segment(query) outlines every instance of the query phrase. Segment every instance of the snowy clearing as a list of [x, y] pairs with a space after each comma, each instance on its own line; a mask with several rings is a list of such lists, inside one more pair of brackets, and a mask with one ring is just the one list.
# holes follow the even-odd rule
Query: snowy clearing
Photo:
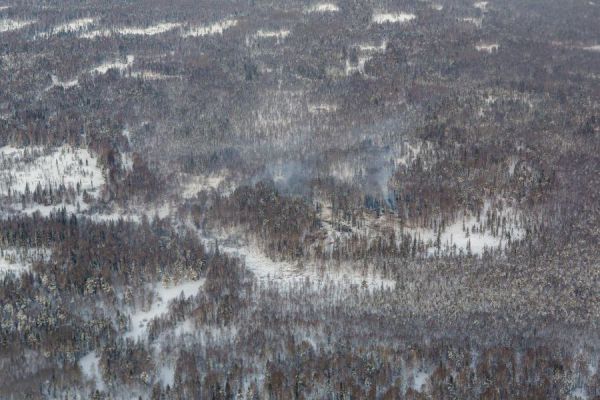
[[416, 15], [409, 13], [400, 12], [396, 13], [374, 13], [372, 21], [377, 24], [396, 23], [403, 23], [411, 21], [416, 19]]
[[[319, 217], [322, 223], [326, 236], [324, 243], [326, 249], [330, 254], [340, 241], [348, 240], [356, 234], [369, 238], [385, 232], [393, 231], [397, 240], [396, 245], [400, 245], [400, 238], [407, 234], [422, 244], [427, 255], [432, 256], [443, 254], [462, 254], [481, 255], [487, 250], [503, 250], [511, 242], [520, 240], [524, 238], [525, 232], [521, 224], [520, 215], [516, 210], [501, 201], [493, 204], [490, 200], [485, 202], [479, 217], [467, 213], [443, 226], [428, 227], [406, 226], [400, 226], [393, 214], [387, 215], [383, 214], [377, 217], [367, 215], [361, 228], [354, 227], [342, 221], [334, 221], [331, 204], [325, 201], [321, 202]], [[354, 165], [347, 164], [347, 171], [341, 170], [337, 173], [344, 174], [345, 179], [352, 179], [354, 172]]]
[[413, 382], [412, 387], [415, 391], [422, 392], [424, 391], [424, 387], [426, 384], [430, 374], [427, 373], [423, 371], [417, 371], [413, 373]]
[[168, 312], [170, 302], [176, 299], [181, 295], [188, 298], [196, 295], [204, 283], [203, 279], [195, 281], [189, 281], [173, 285], [167, 285], [161, 282], [154, 289], [157, 298], [147, 310], [138, 310], [130, 314], [131, 322], [131, 329], [124, 334], [126, 338], [140, 339], [146, 337], [148, 324], [152, 319], [160, 316]]
[[80, 19], [73, 20], [57, 26], [52, 30], [52, 33], [57, 34], [62, 33], [66, 33], [77, 32], [86, 29], [95, 22], [93, 18], [82, 18]]
[[157, 24], [146, 27], [122, 27], [111, 29], [99, 29], [83, 33], [78, 37], [86, 39], [93, 39], [97, 37], [124, 36], [153, 36], [162, 34], [173, 30], [182, 28], [183, 24], [178, 22], [162, 22]]
[[163, 22], [152, 26], [141, 28], [143, 27], [128, 27], [117, 29], [115, 32], [121, 35], [136, 35], [147, 36], [158, 35], [181, 27], [183, 25], [180, 23]]
[[102, 391], [106, 389], [106, 385], [102, 377], [99, 365], [100, 358], [94, 350], [85, 356], [80, 359], [78, 363], [81, 371], [84, 376], [88, 379], [94, 382], [96, 389]]
[[235, 189], [235, 185], [230, 178], [228, 180], [228, 173], [225, 171], [219, 174], [203, 175], [180, 174], [181, 188], [181, 197], [184, 199], [194, 198], [197, 193], [204, 191], [210, 191], [214, 190], [220, 192], [221, 194], [228, 195], [232, 193]]
[[585, 388], [583, 387], [578, 387], [580, 388], [573, 389], [570, 393], [568, 398], [570, 399], [577, 400], [587, 400], [589, 397]]
[[75, 188], [79, 185], [80, 191], [86, 191], [92, 194], [105, 183], [103, 173], [97, 162], [97, 158], [86, 149], [72, 147], [67, 145], [56, 148], [44, 149], [38, 146], [22, 148], [7, 146], [0, 148], [0, 196], [24, 194], [28, 188], [32, 193], [38, 184], [43, 188], [47, 186], [56, 187], [62, 185]]
[[131, 77], [135, 78], [139, 78], [145, 80], [161, 80], [176, 79], [180, 79], [183, 77], [179, 75], [166, 75], [156, 72], [148, 70], [142, 70], [140, 71], [135, 71], [131, 73]]
[[600, 45], [595, 45], [591, 46], [584, 47], [581, 49], [588, 51], [600, 52]]
[[498, 51], [499, 47], [499, 43], [494, 43], [490, 44], [480, 44], [475, 46], [476, 50], [482, 52], [486, 52], [491, 54]]
[[336, 104], [332, 104], [322, 103], [320, 104], [309, 104], [308, 107], [308, 112], [311, 114], [324, 114], [336, 112], [338, 108]]
[[37, 20], [24, 20], [4, 19], [0, 19], [0, 33], [18, 30], [35, 23]]
[[135, 59], [134, 55], [128, 55], [126, 58], [126, 62], [120, 61], [122, 60], [118, 60], [111, 62], [106, 62], [92, 69], [89, 73], [103, 74], [107, 73], [111, 69], [115, 69], [121, 71], [125, 70], [132, 65]]
[[93, 39], [97, 37], [108, 37], [112, 35], [113, 31], [112, 31], [108, 29], [103, 29], [99, 30], [95, 30], [87, 32], [81, 33], [78, 38], [87, 39]]
[[486, 1], [481, 1], [473, 4], [473, 8], [474, 7], [483, 11], [484, 12], [486, 12], [489, 3]]
[[252, 272], [258, 280], [267, 283], [276, 282], [281, 285], [280, 288], [285, 289], [297, 284], [303, 284], [309, 279], [317, 288], [331, 284], [347, 286], [359, 286], [366, 287], [372, 290], [383, 288], [392, 290], [395, 286], [394, 280], [383, 278], [371, 273], [364, 275], [348, 266], [335, 270], [328, 271], [326, 265], [319, 266], [311, 262], [301, 264], [295, 264], [285, 261], [275, 261], [269, 258], [257, 245], [248, 243], [232, 243], [227, 236], [223, 236], [218, 240], [209, 236], [200, 235], [206, 247], [214, 249], [215, 243], [218, 242], [218, 250], [234, 257], [238, 257], [245, 262], [246, 268]]
[[[505, 207], [500, 211], [493, 208], [490, 201], [484, 204], [479, 221], [475, 215], [467, 215], [443, 227], [433, 228], [414, 228], [406, 227], [397, 234], [409, 234], [425, 244], [428, 255], [432, 256], [441, 253], [461, 253], [476, 255], [482, 255], [485, 250], [496, 249], [505, 249], [509, 242], [522, 239], [526, 235], [519, 222], [519, 214], [510, 207]], [[492, 216], [495, 221], [505, 221], [493, 230], [486, 226]]]
[[48, 260], [51, 254], [51, 250], [40, 247], [36, 247], [22, 248], [10, 247], [5, 249], [0, 248], [0, 278], [3, 274], [12, 273], [16, 275], [29, 271], [33, 262]]
[[483, 27], [482, 26], [483, 19], [481, 18], [465, 17], [459, 19], [460, 21], [469, 23], [474, 25], [479, 28]]
[[324, 13], [337, 12], [339, 11], [339, 7], [335, 4], [331, 3], [318, 3], [313, 5], [306, 9], [306, 13]]
[[248, 46], [259, 40], [275, 40], [277, 44], [279, 44], [290, 35], [290, 31], [286, 29], [274, 30], [266, 30], [260, 29], [255, 34], [246, 37], [246, 43]]
[[60, 87], [64, 89], [66, 89], [74, 87], [79, 85], [79, 82], [77, 78], [67, 81], [60, 81], [55, 75], [51, 75], [51, 77], [52, 83], [50, 87], [45, 90], [47, 90], [51, 89], [53, 87]]
[[184, 37], [195, 37], [210, 36], [219, 34], [223, 34], [224, 31], [233, 27], [237, 25], [238, 21], [235, 19], [226, 19], [224, 20], [207, 25], [194, 27], [186, 31], [181, 35]]
[[362, 75], [367, 76], [365, 69], [366, 63], [368, 62], [377, 54], [385, 53], [387, 46], [387, 41], [384, 40], [380, 46], [369, 44], [361, 44], [354, 46], [358, 51], [358, 54], [356, 63], [353, 63], [350, 59], [346, 59], [345, 64], [345, 75], [349, 76], [357, 72]]

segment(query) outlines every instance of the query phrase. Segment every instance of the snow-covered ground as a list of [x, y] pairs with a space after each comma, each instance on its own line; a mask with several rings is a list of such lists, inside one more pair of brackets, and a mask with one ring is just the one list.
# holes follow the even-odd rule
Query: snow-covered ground
[[154, 71], [148, 70], [142, 70], [136, 71], [131, 72], [131, 78], [139, 78], [145, 80], [152, 80], [152, 81], [172, 79], [180, 79], [183, 77], [179, 75], [167, 75], [159, 73]]
[[32, 193], [39, 183], [42, 187], [49, 185], [55, 188], [62, 184], [66, 186], [76, 188], [79, 183], [81, 191], [86, 191], [93, 195], [105, 183], [104, 176], [95, 156], [86, 149], [72, 147], [67, 144], [57, 148], [44, 149], [38, 146], [21, 148], [7, 146], [0, 148], [0, 196], [8, 196], [10, 190], [12, 196], [25, 193], [27, 186]]
[[486, 52], [491, 54], [497, 51], [499, 47], [499, 43], [491, 43], [487, 44], [479, 44], [475, 46], [476, 50], [482, 52]]
[[6, 19], [0, 19], [0, 33], [18, 30], [30, 25], [36, 22], [36, 20], [19, 20], [4, 18]]
[[211, 191], [215, 190], [220, 192], [221, 194], [228, 195], [235, 190], [235, 185], [231, 178], [228, 178], [228, 175], [225, 171], [219, 174], [203, 175], [180, 174], [181, 188], [180, 196], [184, 199], [189, 199], [195, 197], [198, 192], [205, 191]]
[[325, 13], [338, 12], [339, 8], [336, 4], [332, 3], [317, 3], [305, 9], [307, 13]]
[[[39, 146], [33, 146], [22, 148], [7, 146], [0, 148], [0, 198], [4, 203], [6, 214], [39, 212], [45, 216], [65, 206], [67, 213], [82, 212], [90, 206], [84, 201], [84, 191], [91, 198], [96, 198], [105, 182], [105, 177], [96, 157], [85, 148], [75, 148], [68, 145], [64, 145], [60, 147], [45, 149]], [[72, 187], [74, 197], [72, 202], [56, 204], [40, 204], [32, 201], [32, 196], [38, 185], [42, 190], [51, 188], [55, 190], [62, 185], [69, 191]], [[28, 191], [30, 195], [23, 202], [23, 197]]]
[[429, 377], [429, 374], [423, 371], [415, 371], [413, 375], [413, 383], [412, 388], [417, 391], [419, 392], [423, 392], [424, 391], [424, 387], [426, 384]]
[[[487, 249], [504, 249], [509, 241], [513, 241], [522, 239], [525, 233], [518, 223], [518, 214], [513, 209], [509, 207], [497, 212], [497, 219], [506, 218], [506, 226], [499, 229], [499, 232], [492, 232], [484, 227], [488, 220], [487, 213], [492, 211], [490, 202], [486, 202], [482, 211], [480, 220], [478, 223], [476, 216], [468, 215], [455, 221], [449, 225], [443, 228], [439, 234], [439, 243], [441, 251], [454, 251], [481, 255]], [[426, 243], [428, 250], [428, 254], [432, 255], [436, 253], [436, 242], [438, 239], [438, 232], [431, 228], [409, 228], [404, 231], [410, 233]]]
[[483, 19], [481, 18], [467, 17], [463, 17], [465, 18], [461, 18], [458, 20], [472, 24], [479, 28], [481, 28], [482, 27]]
[[352, 74], [356, 72], [366, 76], [365, 67], [367, 62], [369, 61], [377, 54], [385, 53], [387, 46], [387, 41], [383, 40], [381, 45], [365, 44], [359, 44], [353, 47], [358, 51], [357, 57], [357, 61], [355, 64], [348, 59], [346, 59], [345, 68], [345, 72], [346, 76], [350, 76]]
[[309, 279], [315, 289], [332, 284], [350, 287], [352, 285], [366, 287], [372, 290], [383, 288], [391, 289], [395, 288], [395, 281], [370, 273], [364, 275], [348, 266], [341, 266], [335, 270], [328, 270], [328, 265], [318, 265], [312, 262], [298, 263], [293, 263], [285, 261], [275, 261], [270, 258], [255, 244], [235, 242], [231, 244], [228, 237], [220, 235], [220, 241], [210, 236], [202, 235], [202, 240], [207, 247], [212, 248], [217, 244], [220, 251], [243, 260], [247, 269], [251, 271], [259, 281], [270, 283], [274, 282], [278, 284], [280, 289], [286, 289], [293, 285], [305, 283]]
[[153, 36], [158, 35], [177, 29], [181, 29], [183, 24], [178, 22], [162, 22], [146, 27], [133, 26], [127, 27], [119, 27], [108, 29], [107, 28], [97, 29], [80, 34], [79, 38], [89, 39], [93, 39], [97, 37], [124, 36]]
[[121, 35], [136, 35], [147, 36], [158, 35], [179, 28], [183, 25], [181, 23], [167, 22], [163, 22], [158, 24], [147, 27], [126, 27], [117, 29], [116, 32]]
[[[523, 240], [525, 232], [521, 226], [518, 212], [506, 205], [501, 209], [492, 205], [492, 201], [487, 201], [481, 211], [479, 222], [475, 215], [467, 214], [440, 228], [400, 226], [397, 223], [397, 218], [392, 214], [383, 214], [377, 218], [367, 215], [361, 228], [352, 227], [342, 222], [334, 222], [330, 205], [324, 202], [319, 215], [326, 233], [325, 248], [330, 252], [337, 242], [349, 239], [352, 234], [358, 234], [367, 237], [374, 237], [383, 232], [394, 231], [397, 240], [407, 234], [416, 239], [424, 245], [428, 255], [432, 256], [442, 253], [459, 253], [477, 255], [482, 255], [486, 249], [505, 249], [509, 241]], [[491, 215], [495, 215], [495, 221], [503, 221], [494, 233], [486, 224]], [[343, 230], [336, 229], [337, 225], [344, 226]]]
[[51, 89], [53, 87], [61, 87], [65, 89], [71, 88], [79, 85], [79, 81], [77, 78], [67, 81], [62, 81], [58, 79], [55, 75], [51, 75], [52, 84], [51, 85], [47, 90]]
[[115, 69], [120, 71], [124, 71], [128, 68], [131, 67], [135, 59], [134, 55], [127, 55], [125, 63], [121, 60], [117, 60], [109, 62], [102, 63], [102, 64], [94, 68], [90, 71], [93, 75], [94, 73], [98, 74], [103, 74], [107, 73], [111, 69]]
[[484, 12], [486, 12], [488, 8], [488, 1], [478, 1], [480, 2], [476, 2], [472, 5], [476, 8], [479, 9]]
[[223, 34], [224, 31], [233, 27], [237, 25], [238, 21], [235, 19], [225, 19], [211, 24], [193, 27], [183, 32], [182, 35], [184, 37], [197, 37], [217, 35]]
[[78, 363], [81, 371], [86, 378], [94, 382], [96, 389], [102, 391], [106, 390], [106, 385], [104, 381], [101, 373], [99, 364], [100, 358], [94, 350], [85, 356], [80, 359]]
[[589, 46], [583, 47], [583, 50], [590, 51], [600, 52], [600, 45], [591, 45], [593, 46]]
[[51, 254], [50, 250], [46, 248], [30, 247], [26, 249], [20, 249], [13, 247], [7, 248], [0, 248], [0, 277], [4, 274], [11, 273], [17, 275], [29, 271], [32, 263], [36, 261], [41, 261], [48, 260]]
[[87, 39], [93, 39], [97, 37], [108, 37], [112, 35], [113, 31], [109, 29], [98, 29], [90, 31], [81, 33], [78, 38]]
[[320, 104], [309, 104], [308, 107], [308, 112], [311, 114], [326, 114], [335, 112], [338, 108], [336, 104], [318, 103]]
[[372, 17], [373, 22], [377, 24], [394, 23], [402, 23], [411, 21], [416, 19], [416, 15], [411, 13], [399, 12], [391, 13], [393, 12], [379, 12], [373, 14], [373, 19]]
[[585, 388], [581, 387], [572, 390], [567, 398], [569, 399], [578, 400], [587, 400], [589, 397]]
[[54, 34], [54, 35], [64, 33], [75, 33], [86, 30], [92, 25], [93, 25], [95, 20], [92, 18], [81, 18], [72, 20], [59, 25], [55, 27], [49, 32], [44, 33], [35, 36], [40, 37], [48, 37]]
[[248, 46], [253, 44], [258, 41], [263, 40], [275, 40], [278, 45], [283, 41], [289, 36], [291, 32], [287, 29], [271, 30], [266, 30], [260, 29], [255, 33], [246, 37], [246, 43]]
[[195, 281], [188, 281], [172, 285], [167, 285], [161, 282], [154, 287], [155, 296], [155, 300], [149, 308], [144, 310], [138, 310], [134, 311], [130, 314], [131, 322], [131, 329], [125, 333], [125, 338], [142, 339], [146, 337], [148, 324], [152, 319], [163, 315], [169, 311], [169, 303], [183, 295], [184, 299], [195, 296], [204, 283], [203, 278]]

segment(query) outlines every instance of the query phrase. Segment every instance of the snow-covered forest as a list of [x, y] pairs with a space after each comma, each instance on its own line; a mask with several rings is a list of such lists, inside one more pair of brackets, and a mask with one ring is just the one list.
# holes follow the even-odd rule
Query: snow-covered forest
[[31, 2], [0, 0], [0, 399], [598, 399], [600, 394], [600, 4], [594, 1], [450, 0], [254, 0], [144, 1], [50, 0]]

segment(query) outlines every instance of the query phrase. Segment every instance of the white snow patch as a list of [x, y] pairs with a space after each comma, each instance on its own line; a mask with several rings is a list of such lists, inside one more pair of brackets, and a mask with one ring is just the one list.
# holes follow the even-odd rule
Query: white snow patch
[[107, 37], [111, 36], [113, 32], [109, 29], [102, 29], [98, 30], [95, 30], [87, 32], [81, 33], [78, 38], [89, 39], [93, 39], [97, 37]]
[[55, 188], [62, 184], [66, 187], [76, 188], [79, 183], [81, 192], [85, 190], [92, 194], [105, 183], [103, 173], [97, 162], [97, 158], [86, 149], [72, 147], [67, 144], [57, 148], [52, 148], [45, 150], [41, 147], [37, 146], [22, 148], [7, 146], [0, 148], [0, 196], [8, 196], [9, 190], [13, 196], [25, 193], [27, 186], [32, 193], [38, 184], [44, 187], [50, 185]]
[[159, 73], [154, 71], [148, 70], [143, 70], [139, 71], [135, 71], [131, 73], [131, 77], [138, 78], [145, 80], [158, 80], [179, 79], [183, 78], [179, 75], [167, 75]]
[[584, 47], [581, 49], [588, 51], [600, 52], [600, 45], [595, 45], [591, 46]]
[[0, 249], [0, 276], [7, 273], [11, 273], [18, 275], [29, 270], [33, 262], [48, 260], [51, 254], [51, 249], [33, 247], [20, 249], [15, 247], [8, 247], [10, 248]]
[[[486, 202], [481, 213], [480, 223], [475, 216], [466, 216], [453, 222], [439, 232], [439, 249], [442, 251], [453, 251], [468, 253], [475, 255], [482, 255], [486, 249], [504, 249], [509, 241], [521, 240], [526, 232], [515, 222], [516, 216], [515, 211], [510, 208], [506, 208], [501, 212], [497, 212], [497, 216], [501, 221], [504, 216], [507, 221], [506, 226], [499, 228], [499, 232], [492, 232], [484, 227], [487, 220], [487, 212], [492, 210], [489, 202]], [[414, 228], [415, 229], [407, 228], [405, 232], [416, 236], [424, 242], [427, 247], [429, 256], [437, 253], [436, 244], [438, 240], [438, 233], [434, 229]]]
[[581, 387], [580, 387], [571, 391], [568, 397], [568, 399], [587, 400], [589, 397], [585, 388]]
[[362, 75], [367, 76], [365, 69], [366, 63], [372, 59], [376, 53], [384, 53], [387, 48], [387, 42], [385, 39], [380, 46], [370, 44], [361, 44], [354, 46], [358, 51], [357, 59], [357, 63], [353, 63], [348, 59], [346, 59], [345, 68], [345, 73], [347, 77], [354, 73], [357, 72]]
[[121, 35], [140, 35], [147, 36], [158, 35], [181, 27], [183, 25], [180, 23], [166, 22], [162, 22], [153, 26], [145, 27], [126, 27], [117, 29], [116, 32]]
[[99, 365], [100, 358], [94, 350], [85, 356], [80, 359], [78, 363], [81, 371], [85, 377], [95, 382], [96, 389], [102, 391], [106, 389], [106, 385], [102, 377]]
[[133, 55], [128, 55], [126, 58], [126, 62], [120, 61], [122, 60], [118, 60], [111, 62], [106, 62], [92, 69], [91, 72], [92, 74], [96, 73], [97, 74], [103, 74], [107, 73], [111, 69], [115, 69], [120, 71], [124, 71], [133, 64], [134, 60], [135, 59]]
[[81, 19], [76, 19], [57, 26], [51, 32], [55, 34], [64, 33], [77, 32], [86, 29], [95, 22], [93, 18], [79, 18]]
[[426, 384], [428, 377], [429, 379], [429, 374], [425, 372], [421, 371], [418, 371], [414, 373], [414, 381], [412, 387], [416, 391], [420, 392], [424, 391], [424, 385]]
[[442, 11], [444, 8], [444, 6], [440, 4], [431, 4], [431, 8], [437, 11]]
[[485, 11], [486, 13], [489, 2], [487, 1], [481, 1], [479, 2], [475, 2], [472, 6], [483, 11], [484, 13]]
[[332, 3], [318, 3], [313, 5], [306, 9], [307, 14], [308, 13], [321, 13], [338, 12], [339, 8], [336, 4]]
[[465, 22], [470, 23], [476, 26], [476, 27], [481, 28], [482, 26], [483, 19], [481, 18], [467, 17], [463, 17], [465, 18], [461, 18], [458, 20]]
[[231, 194], [235, 189], [235, 184], [228, 178], [229, 174], [225, 171], [218, 174], [204, 175], [181, 174], [180, 179], [182, 183], [181, 196], [184, 199], [189, 199], [195, 197], [198, 192], [215, 190], [225, 195]]
[[201, 279], [196, 281], [189, 281], [170, 286], [163, 283], [158, 284], [154, 289], [157, 298], [147, 310], [139, 310], [130, 314], [131, 322], [131, 329], [125, 333], [125, 337], [137, 339], [146, 337], [147, 332], [148, 322], [155, 318], [163, 315], [168, 312], [170, 302], [176, 299], [182, 294], [186, 299], [195, 295], [203, 284], [205, 280]]
[[308, 112], [311, 114], [324, 114], [331, 113], [337, 111], [337, 105], [333, 104], [322, 103], [318, 104], [309, 104], [308, 107]]
[[259, 29], [255, 34], [246, 37], [246, 44], [249, 45], [259, 40], [276, 40], [277, 44], [279, 44], [290, 35], [290, 31], [286, 29], [274, 30], [267, 30]]
[[403, 23], [411, 21], [417, 18], [415, 14], [402, 12], [394, 13], [384, 12], [379, 13], [375, 13], [373, 16], [373, 22], [378, 24], [395, 23]]
[[486, 52], [491, 54], [498, 51], [499, 45], [498, 43], [493, 43], [489, 44], [480, 44], [475, 46], [476, 50], [482, 52]]
[[[257, 279], [264, 282], [276, 282], [284, 289], [296, 284], [302, 284], [308, 279], [318, 286], [334, 283], [348, 286], [353, 285], [366, 287], [370, 289], [388, 288], [392, 290], [395, 286], [395, 281], [383, 278], [374, 274], [363, 275], [359, 272], [348, 268], [338, 271], [326, 271], [311, 262], [304, 263], [303, 265], [295, 264], [285, 261], [274, 261], [265, 254], [255, 244], [240, 244], [230, 245], [219, 242], [218, 247], [220, 251], [243, 260], [247, 269], [254, 273]], [[215, 240], [206, 236], [200, 236], [207, 247], [214, 247]]]
[[10, 8], [12, 7], [9, 5], [2, 5], [4, 6], [0, 6], [0, 12]]
[[175, 371], [175, 366], [174, 366], [170, 364], [163, 364], [158, 370], [158, 378], [164, 387], [168, 386], [172, 387], [174, 383]]
[[0, 19], [0, 33], [18, 30], [30, 25], [36, 22], [36, 20], [24, 20], [4, 19]]
[[223, 34], [224, 31], [233, 27], [237, 25], [238, 21], [235, 19], [227, 19], [211, 24], [202, 26], [194, 27], [188, 30], [181, 35], [184, 37], [195, 37], [210, 36], [219, 34]]
[[61, 87], [65, 89], [71, 88], [79, 85], [79, 82], [77, 78], [67, 81], [60, 81], [55, 75], [51, 75], [51, 77], [52, 83], [50, 87], [45, 90], [47, 90], [51, 89], [53, 87]]

